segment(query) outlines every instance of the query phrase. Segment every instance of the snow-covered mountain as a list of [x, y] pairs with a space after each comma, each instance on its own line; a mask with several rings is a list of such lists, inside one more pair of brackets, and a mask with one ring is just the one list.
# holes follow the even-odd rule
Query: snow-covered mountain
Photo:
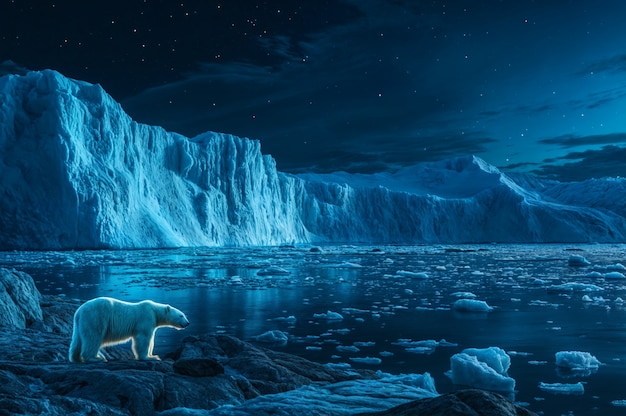
[[100, 86], [66, 78], [54, 71], [48, 70], [20, 76], [8, 75], [0, 79], [0, 249], [59, 249], [164, 247], [232, 245], [264, 245], [317, 242], [421, 243], [426, 242], [626, 242], [626, 185], [623, 179], [597, 180], [571, 184], [511, 178], [475, 156], [413, 166], [396, 172], [370, 175], [338, 174], [296, 176], [279, 172], [272, 157], [261, 154], [260, 142], [209, 131], [192, 139], [151, 126], [134, 122]]

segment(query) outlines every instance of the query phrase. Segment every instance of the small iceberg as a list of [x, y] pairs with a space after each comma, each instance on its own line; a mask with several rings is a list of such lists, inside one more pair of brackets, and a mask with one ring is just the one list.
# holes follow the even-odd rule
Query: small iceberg
[[460, 312], [469, 312], [480, 313], [489, 312], [493, 310], [494, 308], [490, 306], [484, 301], [477, 300], [473, 299], [459, 299], [453, 303], [453, 310]]
[[540, 382], [538, 387], [542, 390], [550, 393], [570, 395], [580, 395], [584, 394], [584, 385], [580, 382], [574, 384], [558, 383], [548, 383]]

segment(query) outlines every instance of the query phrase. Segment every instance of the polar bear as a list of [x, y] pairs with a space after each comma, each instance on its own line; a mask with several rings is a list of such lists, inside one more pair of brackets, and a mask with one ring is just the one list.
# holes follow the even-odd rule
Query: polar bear
[[168, 305], [146, 300], [136, 303], [131, 303], [107, 297], [100, 297], [88, 301], [79, 307], [75, 313], [72, 339], [69, 351], [69, 361], [74, 362], [98, 362], [107, 360], [99, 350], [104, 346], [122, 343], [132, 339], [132, 349], [136, 360], [160, 360], [158, 356], [152, 354], [156, 329], [160, 327], [172, 327], [179, 330], [187, 327], [189, 322], [184, 313], [179, 310]]

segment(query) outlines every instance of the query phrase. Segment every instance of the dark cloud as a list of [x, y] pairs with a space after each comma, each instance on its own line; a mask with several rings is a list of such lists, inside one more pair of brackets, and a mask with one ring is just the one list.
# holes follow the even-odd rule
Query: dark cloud
[[602, 73], [622, 74], [626, 74], [626, 53], [621, 55], [616, 55], [609, 58], [597, 61], [587, 66], [581, 71], [578, 73], [581, 75], [592, 75]]
[[[358, 17], [359, 9], [341, 0], [328, 0], [317, 2], [302, 0], [274, 0], [270, 2], [259, 2], [255, 0], [221, 1], [141, 1], [111, 0], [95, 2], [73, 0], [50, 2], [19, 0], [5, 3], [0, 10], [0, 60], [9, 59], [36, 70], [52, 68], [70, 77], [100, 84], [119, 101], [149, 88], [183, 79], [186, 72], [195, 70], [200, 62], [226, 63], [245, 62], [261, 66], [272, 66], [285, 60], [284, 53], [297, 53], [297, 49], [290, 52], [282, 42], [287, 39], [302, 41], [309, 35], [349, 22]], [[260, 43], [269, 38], [276, 42], [265, 46], [279, 48], [270, 51]]]
[[[221, 131], [261, 140], [264, 153], [273, 154], [282, 170], [336, 170], [371, 171], [381, 166], [397, 166], [445, 157], [485, 151], [487, 144], [495, 141], [475, 131], [464, 133], [463, 128], [453, 129], [463, 121], [450, 116], [450, 111], [468, 99], [458, 91], [466, 80], [452, 81], [437, 74], [420, 60], [407, 54], [424, 29], [415, 23], [415, 15], [406, 15], [405, 10], [386, 5], [385, 16], [372, 19], [364, 13], [351, 22], [299, 39], [283, 36], [264, 37], [259, 43], [260, 47], [280, 58], [272, 66], [249, 62], [207, 63], [185, 74], [185, 79], [150, 89], [122, 101], [123, 107], [139, 121], [154, 124], [191, 136], [207, 130]], [[381, 4], [375, 1], [360, 3], [364, 10]]]
[[580, 136], [569, 134], [540, 140], [539, 143], [546, 144], [558, 145], [563, 148], [571, 148], [581, 146], [598, 145], [613, 144], [618, 143], [616, 144], [626, 143], [626, 133], [614, 133], [612, 134], [598, 135]]
[[[612, 0], [607, 8], [594, 8], [585, 3], [560, 0], [550, 2], [485, 0], [470, 2], [429, 2], [406, 0], [293, 0], [257, 1], [121, 2], [54, 2], [22, 1], [10, 3], [0, 16], [0, 60], [11, 59], [20, 65], [8, 63], [0, 71], [23, 72], [22, 65], [35, 69], [53, 68], [69, 77], [101, 84], [135, 120], [192, 136], [210, 129], [262, 141], [263, 152], [273, 154], [280, 170], [296, 172], [343, 170], [369, 172], [467, 154], [478, 154], [490, 163], [528, 171], [550, 150], [550, 155], [623, 142], [624, 122], [619, 116], [626, 94], [623, 78], [626, 56], [618, 53], [626, 37], [622, 16], [626, 3]], [[561, 165], [565, 160], [555, 159], [542, 165]], [[598, 131], [615, 133], [611, 135], [585, 136]], [[580, 136], [562, 134], [576, 131]]]
[[[581, 152], [572, 152], [562, 157], [550, 159], [550, 162], [561, 162], [558, 164], [546, 164], [532, 172], [540, 176], [557, 179], [563, 181], [580, 181], [592, 178], [613, 177], [626, 177], [626, 147], [610, 146], [605, 146], [599, 150], [589, 150]], [[572, 162], [565, 162], [569, 160], [575, 160]]]
[[515, 163], [502, 166], [498, 167], [501, 169], [505, 171], [510, 170], [510, 171], [521, 170], [527, 170], [528, 168], [536, 166], [541, 165], [540, 163], [532, 162], [518, 162], [520, 163]]
[[445, 133], [436, 137], [428, 136], [401, 137], [395, 136], [384, 138], [351, 139], [350, 143], [331, 144], [324, 142], [318, 143], [312, 142], [307, 144], [303, 150], [298, 149], [295, 155], [289, 147], [278, 149], [272, 154], [276, 156], [278, 160], [291, 160], [290, 164], [283, 164], [283, 169], [294, 172], [303, 172], [310, 171], [310, 162], [315, 161], [314, 170], [318, 172], [330, 172], [339, 170], [358, 173], [371, 173], [389, 170], [395, 170], [401, 167], [427, 161], [435, 161], [463, 155], [479, 154], [485, 151], [495, 140], [478, 134], [474, 135], [451, 133], [447, 135]]
[[595, 109], [613, 103], [626, 97], [626, 85], [594, 92], [590, 94], [583, 99], [572, 100], [567, 103], [567, 107], [576, 109], [587, 110]]
[[541, 104], [537, 105], [528, 105], [520, 106], [515, 109], [516, 112], [526, 115], [531, 115], [539, 113], [543, 113], [554, 109], [554, 105], [550, 104]]

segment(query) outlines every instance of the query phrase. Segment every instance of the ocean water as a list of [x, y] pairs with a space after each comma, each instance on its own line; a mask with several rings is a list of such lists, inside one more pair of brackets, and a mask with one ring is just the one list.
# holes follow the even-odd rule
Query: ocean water
[[[148, 299], [173, 305], [186, 313], [192, 325], [184, 331], [162, 328], [156, 333], [155, 354], [163, 354], [174, 349], [185, 336], [204, 333], [226, 333], [254, 342], [257, 336], [276, 329], [288, 335], [287, 344], [258, 343], [265, 346], [323, 363], [343, 364], [393, 373], [429, 373], [434, 377], [439, 394], [458, 389], [445, 374], [450, 368], [450, 357], [466, 348], [502, 347], [512, 357], [508, 375], [516, 380], [516, 389], [509, 397], [538, 413], [591, 415], [626, 414], [626, 408], [615, 405], [626, 399], [626, 302], [626, 279], [618, 275], [626, 273], [626, 245], [494, 245], [444, 246], [330, 246], [314, 247], [204, 248], [159, 250], [55, 252], [0, 252], [0, 266], [25, 271], [33, 276], [40, 292], [84, 300], [99, 296], [110, 296], [129, 301]], [[603, 363], [597, 370], [574, 373], [557, 368], [554, 354], [560, 351], [587, 351]], [[458, 298], [472, 296], [494, 308], [488, 313], [457, 312], [451, 307]], [[583, 394], [557, 394], [540, 390], [539, 383], [583, 383]], [[583, 256], [590, 265], [571, 266], [571, 256]], [[574, 289], [557, 285], [569, 283], [583, 283]], [[326, 319], [337, 314], [343, 319]]]

